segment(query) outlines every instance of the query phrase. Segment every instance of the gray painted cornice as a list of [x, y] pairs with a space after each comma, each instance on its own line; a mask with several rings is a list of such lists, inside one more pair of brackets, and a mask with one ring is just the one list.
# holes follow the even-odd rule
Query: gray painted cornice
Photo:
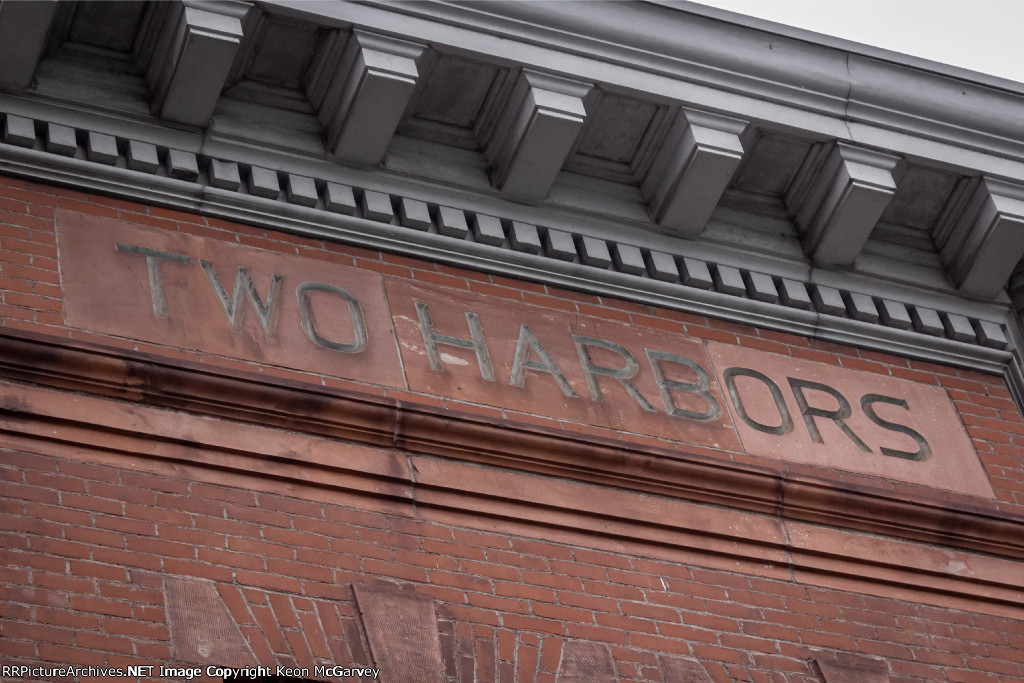
[[732, 24], [833, 48], [854, 54], [961, 80], [1024, 94], [1024, 83], [980, 72], [853, 41], [734, 12], [686, 0], [642, 0], [645, 2], [679, 10]]
[[[816, 34], [794, 30], [779, 32], [771, 22], [726, 23], [700, 5], [615, 2], [493, 2], [467, 3], [305, 2], [301, 0], [269, 0], [263, 4], [296, 15], [317, 15], [323, 21], [376, 27], [381, 30], [422, 32], [425, 42], [445, 44], [455, 49], [487, 54], [497, 59], [557, 72], [620, 89], [774, 123], [829, 138], [856, 140], [864, 132], [847, 125], [859, 122], [905, 134], [946, 142], [1012, 159], [1015, 165], [983, 167], [983, 172], [1020, 177], [1024, 151], [1024, 119], [1018, 114], [1024, 103], [1024, 85], [844, 41], [815, 42]], [[859, 140], [870, 145], [883, 138], [875, 135]], [[951, 151], [947, 163], [961, 163]], [[917, 147], [926, 158], [929, 146]]]
[[[0, 13], [0, 35], [20, 36], [21, 56], [40, 54], [33, 84], [26, 87], [26, 65], [0, 95], [0, 170], [10, 174], [197, 212], [298, 234], [397, 252], [480, 270], [1003, 375], [1024, 396], [1022, 332], [1005, 284], [1024, 251], [1014, 229], [1024, 218], [1024, 86], [687, 4], [639, 3], [209, 2], [189, 0], [186, 14], [151, 4], [121, 60], [158, 85], [151, 101], [137, 101], [146, 83], [127, 66], [123, 74], [88, 82], [102, 68], [78, 61], [60, 30], [78, 19], [72, 2], [57, 8], [45, 49], [39, 28], [46, 12]], [[477, 119], [459, 130], [423, 115], [442, 63], [489, 76], [454, 84], [480, 90]], [[284, 36], [308, 37], [307, 71], [258, 63], [261, 48], [285, 49]], [[224, 29], [181, 53], [163, 44], [176, 31], [203, 33], [205, 23]], [[212, 64], [192, 109], [184, 66]], [[598, 156], [635, 133], [631, 159]], [[926, 204], [936, 215], [928, 224], [914, 224]]]

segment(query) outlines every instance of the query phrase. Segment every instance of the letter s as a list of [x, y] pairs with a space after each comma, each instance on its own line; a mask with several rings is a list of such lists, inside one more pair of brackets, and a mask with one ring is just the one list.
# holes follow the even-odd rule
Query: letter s
[[884, 403], [897, 406], [909, 410], [906, 400], [877, 394], [865, 394], [860, 401], [861, 407], [866, 416], [874, 423], [886, 429], [910, 436], [918, 445], [918, 451], [914, 452], [893, 449], [882, 446], [880, 450], [884, 455], [902, 458], [914, 461], [922, 461], [928, 458], [932, 452], [931, 447], [923, 436], [915, 430], [909, 427], [888, 421], [878, 416], [875, 412], [872, 403]]

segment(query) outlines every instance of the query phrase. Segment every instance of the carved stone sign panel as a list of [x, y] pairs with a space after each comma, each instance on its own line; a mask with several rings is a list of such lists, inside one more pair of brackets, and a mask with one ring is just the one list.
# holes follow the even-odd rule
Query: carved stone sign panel
[[59, 214], [59, 247], [67, 323], [73, 327], [205, 353], [269, 364], [501, 409], [511, 417], [531, 415], [715, 449], [825, 467], [988, 497], [994, 492], [946, 390], [935, 386], [587, 316], [493, 296], [429, 285], [307, 258], [67, 212]]
[[709, 359], [700, 341], [686, 337], [480, 295], [389, 280], [386, 291], [400, 342], [409, 387], [415, 391], [465, 400], [551, 417], [730, 450], [740, 448], [717, 383], [712, 378]]
[[404, 384], [379, 274], [291, 255], [274, 253], [222, 241], [125, 224], [91, 216], [62, 212], [59, 217], [59, 245], [62, 253], [61, 272], [69, 326], [233, 358], [261, 362], [394, 387]]
[[734, 416], [737, 430], [747, 454], [842, 469], [941, 488], [986, 494], [990, 485], [960, 420], [944, 388], [720, 343], [710, 342], [707, 349]]

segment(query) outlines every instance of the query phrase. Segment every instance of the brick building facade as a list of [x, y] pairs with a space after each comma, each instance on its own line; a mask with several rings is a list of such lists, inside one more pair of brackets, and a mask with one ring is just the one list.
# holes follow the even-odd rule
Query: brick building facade
[[[421, 6], [184, 3], [2, 5], [9, 69], [0, 98], [0, 459], [3, 549], [0, 655], [12, 679], [92, 679], [111, 667], [140, 680], [218, 679], [219, 668], [288, 667], [288, 676], [389, 681], [815, 681], [1024, 681], [1024, 422], [1020, 410], [1020, 325], [1013, 274], [1024, 248], [1014, 229], [1024, 219], [1019, 124], [997, 116], [1024, 98], [1022, 87], [692, 7], [653, 3], [588, 5], [589, 23], [555, 5]], [[920, 91], [918, 103], [881, 114], [887, 89]], [[955, 83], [968, 104], [924, 111]], [[651, 21], [694, 39], [685, 47], [666, 47]], [[619, 12], [652, 32], [622, 37]], [[867, 76], [832, 70], [838, 56], [858, 65]], [[768, 35], [781, 56], [758, 63]], [[827, 102], [850, 85], [839, 114]], [[722, 35], [739, 41], [723, 57]]]

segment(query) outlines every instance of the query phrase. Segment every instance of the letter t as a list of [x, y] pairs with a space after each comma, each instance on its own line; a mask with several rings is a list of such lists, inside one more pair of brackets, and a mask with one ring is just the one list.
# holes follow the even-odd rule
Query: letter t
[[154, 316], [161, 318], [167, 318], [166, 300], [160, 268], [160, 259], [190, 265], [190, 260], [187, 255], [172, 253], [118, 242], [115, 246], [116, 251], [146, 256]]

